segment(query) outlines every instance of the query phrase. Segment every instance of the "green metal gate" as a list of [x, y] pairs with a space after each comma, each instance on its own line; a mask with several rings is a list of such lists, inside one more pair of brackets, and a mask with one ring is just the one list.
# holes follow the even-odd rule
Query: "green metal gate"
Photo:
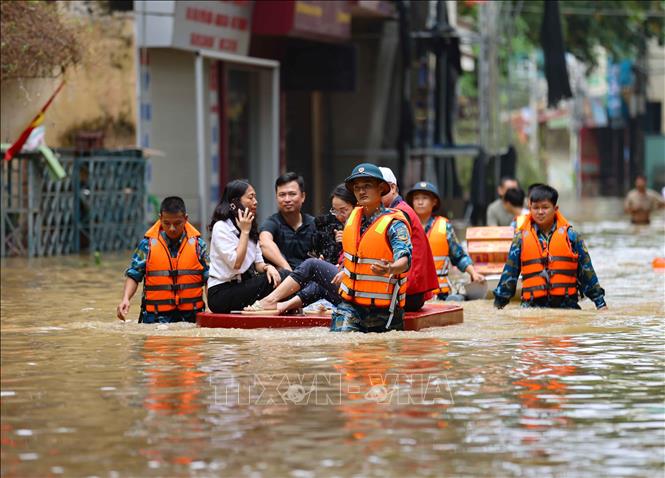
[[127, 250], [133, 247], [145, 231], [145, 205], [146, 199], [145, 160], [139, 150], [97, 151], [85, 156], [75, 156], [71, 151], [60, 151], [60, 161], [68, 175], [63, 180], [54, 180], [44, 167], [42, 158], [39, 154], [22, 155], [11, 160], [2, 162], [2, 187], [1, 191], [2, 223], [1, 256], [49, 256], [76, 253], [84, 250], [97, 251]]

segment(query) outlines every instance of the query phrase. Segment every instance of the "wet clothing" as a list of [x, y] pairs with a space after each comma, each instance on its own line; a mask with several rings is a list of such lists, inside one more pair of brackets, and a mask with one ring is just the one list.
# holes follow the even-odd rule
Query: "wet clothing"
[[650, 224], [649, 216], [651, 212], [661, 207], [665, 204], [665, 199], [655, 191], [648, 189], [644, 193], [640, 193], [637, 189], [633, 189], [627, 193], [624, 203], [624, 208], [631, 210], [637, 210], [637, 212], [631, 213], [631, 221], [635, 224]]
[[[601, 288], [585, 244], [577, 232], [569, 227], [567, 234], [573, 252], [578, 255], [577, 278], [578, 291], [582, 297], [586, 296], [592, 300], [598, 309], [606, 305], [604, 298], [605, 291]], [[517, 282], [521, 272], [522, 241], [522, 234], [516, 234], [511, 245], [507, 261], [504, 267], [499, 284], [494, 291], [495, 298], [494, 305], [501, 308], [506, 305], [515, 293]], [[544, 297], [521, 303], [523, 307], [532, 307], [580, 308], [578, 304], [579, 298], [576, 293], [575, 296], [561, 297]], [[537, 225], [533, 225], [539, 241], [545, 248], [557, 228], [556, 220], [548, 232], [539, 231]]]
[[190, 311], [176, 311], [168, 313], [158, 313], [160, 314], [150, 313], [142, 310], [138, 323], [152, 324], [173, 323], [181, 322], [196, 323], [196, 312]]
[[323, 298], [335, 305], [339, 304], [342, 300], [338, 292], [338, 286], [331, 283], [331, 281], [338, 272], [338, 268], [329, 262], [318, 259], [310, 258], [301, 263], [289, 276], [300, 285], [301, 289], [295, 294], [301, 299], [304, 307]]
[[[403, 309], [399, 307], [395, 309], [389, 329], [386, 329], [386, 325], [390, 319], [391, 314], [389, 308], [380, 308], [363, 306], [342, 300], [333, 313], [331, 324], [331, 331], [346, 331], [383, 332], [389, 330], [403, 330]], [[411, 266], [412, 246], [408, 227], [403, 221], [392, 221], [386, 231], [388, 241], [393, 253], [393, 262], [403, 257], [408, 257], [408, 270]], [[394, 212], [381, 206], [376, 212], [368, 218], [361, 214], [360, 235], [364, 234], [373, 223], [382, 216]]]
[[331, 331], [338, 332], [386, 332], [392, 330], [404, 330], [404, 325], [403, 320], [404, 314], [404, 310], [400, 308], [396, 309], [388, 330], [386, 327], [389, 317], [388, 309], [382, 309], [360, 306], [343, 301], [337, 306], [332, 315]]
[[260, 232], [269, 232], [273, 235], [273, 240], [292, 269], [294, 269], [302, 262], [309, 257], [308, 252], [312, 250], [313, 237], [316, 231], [316, 227], [314, 221], [314, 217], [301, 212], [302, 224], [296, 231], [287, 223], [279, 212], [267, 218], [261, 225]]
[[[132, 255], [130, 265], [125, 271], [125, 276], [130, 278], [138, 283], [143, 282], [145, 277], [147, 260], [151, 246], [151, 240], [148, 238], [143, 238], [137, 246]], [[195, 322], [196, 311], [177, 311], [153, 313], [147, 312], [142, 300], [139, 322], [144, 323], [164, 323], [185, 321], [188, 322]], [[203, 269], [203, 279], [206, 280], [208, 275], [209, 262], [206, 242], [199, 236], [196, 242], [196, 248], [198, 259]], [[187, 236], [185, 232], [178, 240], [171, 240], [164, 231], [160, 231], [159, 233], [166, 244], [172, 258], [177, 258], [182, 242]]]
[[[413, 310], [410, 308], [422, 301], [420, 308], [424, 302], [432, 297], [431, 292], [438, 288], [438, 283], [436, 270], [430, 245], [419, 218], [413, 209], [398, 195], [394, 200], [390, 207], [402, 211], [408, 220], [411, 227], [411, 238], [413, 254], [411, 267], [408, 275], [407, 296], [408, 306], [407, 310]], [[409, 296], [420, 296], [414, 297], [409, 300]]]
[[334, 215], [327, 213], [328, 214], [317, 216], [315, 219], [316, 230], [312, 240], [312, 248], [310, 255], [315, 258], [322, 256], [325, 261], [335, 265], [339, 263], [342, 246], [341, 242], [337, 242], [335, 236], [335, 232], [343, 230], [344, 224], [338, 221]]
[[494, 201], [488, 206], [486, 214], [486, 218], [487, 226], [510, 226], [514, 218], [512, 214], [505, 210], [502, 199], [500, 197]]

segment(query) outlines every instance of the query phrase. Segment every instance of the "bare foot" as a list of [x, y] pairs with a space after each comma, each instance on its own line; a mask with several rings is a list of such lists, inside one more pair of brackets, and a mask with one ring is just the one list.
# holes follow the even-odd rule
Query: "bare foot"
[[278, 303], [276, 300], [272, 300], [268, 297], [264, 297], [264, 298], [260, 300], [260, 302], [264, 309], [273, 309], [277, 308]]
[[286, 302], [279, 302], [273, 307], [276, 307], [278, 315], [281, 315], [288, 311], [288, 303]]

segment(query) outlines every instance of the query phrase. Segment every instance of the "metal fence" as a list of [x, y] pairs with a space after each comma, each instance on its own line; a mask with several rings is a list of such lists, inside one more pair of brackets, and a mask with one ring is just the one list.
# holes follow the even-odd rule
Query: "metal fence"
[[145, 231], [145, 207], [146, 199], [145, 160], [139, 150], [95, 151], [80, 157], [69, 151], [60, 151], [60, 161], [68, 175], [63, 180], [53, 180], [39, 154], [23, 155], [2, 163], [1, 192], [2, 223], [0, 243], [2, 256], [48, 256], [75, 253], [85, 250], [96, 251], [124, 250], [133, 247]]

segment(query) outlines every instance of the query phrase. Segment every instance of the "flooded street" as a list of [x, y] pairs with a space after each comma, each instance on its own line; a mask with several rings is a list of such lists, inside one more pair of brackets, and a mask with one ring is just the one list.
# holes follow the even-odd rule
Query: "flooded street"
[[589, 300], [582, 301], [582, 311], [528, 310], [514, 302], [498, 312], [489, 300], [464, 303], [464, 324], [418, 332], [394, 332], [386, 334], [332, 334], [322, 328], [302, 330], [242, 330], [200, 329], [191, 324], [137, 325], [139, 299], [132, 302], [131, 324], [114, 318], [130, 253], [103, 257], [100, 266], [87, 256], [40, 259], [9, 259], [2, 262], [1, 350], [2, 477], [247, 476], [405, 476], [662, 476], [665, 437], [664, 322], [665, 273], [651, 269], [652, 258], [665, 255], [664, 222], [661, 213], [649, 227], [632, 227], [620, 215], [620, 200], [604, 200], [562, 205], [562, 211], [584, 236], [610, 308], [598, 312]]

